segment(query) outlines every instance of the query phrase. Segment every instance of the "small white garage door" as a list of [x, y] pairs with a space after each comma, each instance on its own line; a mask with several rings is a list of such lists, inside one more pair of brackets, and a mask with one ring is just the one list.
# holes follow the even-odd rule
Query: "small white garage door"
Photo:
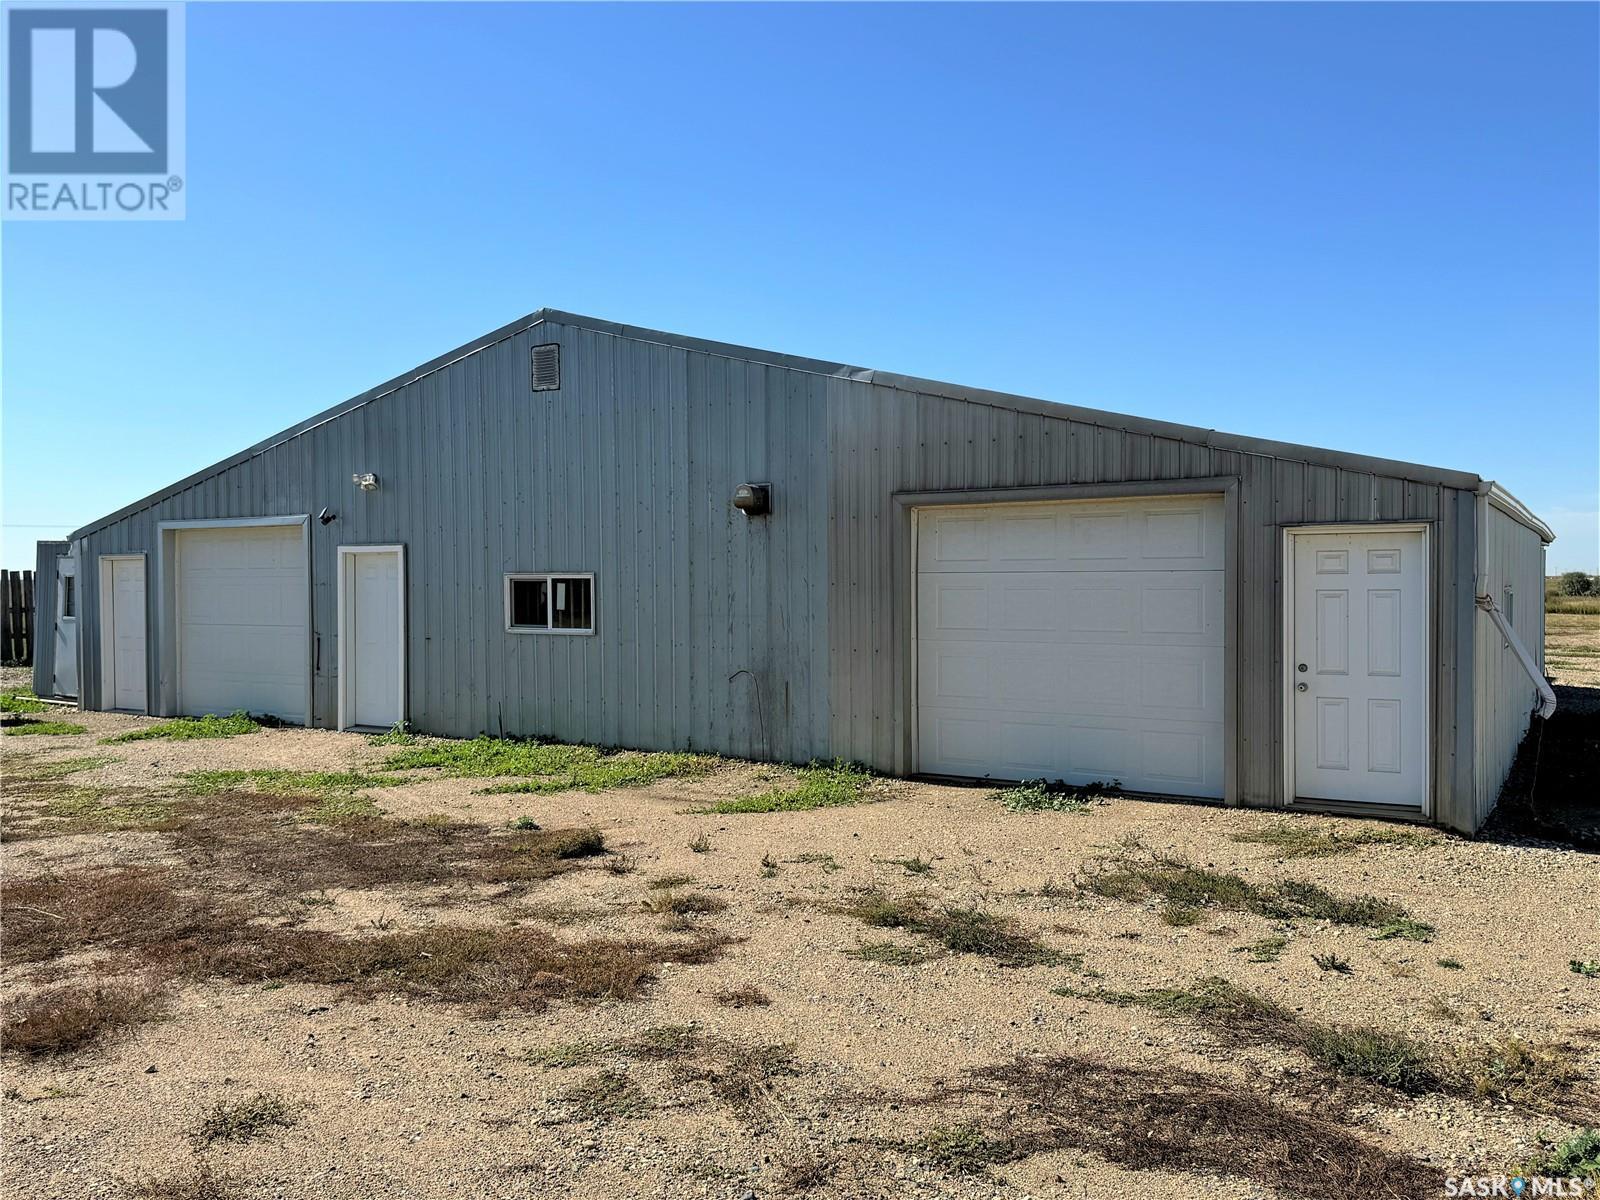
[[1182, 498], [923, 508], [917, 511], [917, 761], [920, 772], [1005, 779], [1058, 778], [1075, 784], [1116, 780], [1128, 790], [1209, 797], [1223, 796], [1224, 694], [1224, 540], [1221, 498]]
[[306, 554], [299, 525], [188, 530], [177, 534], [176, 553], [179, 707], [186, 714], [225, 713], [241, 709], [257, 714], [269, 714], [291, 723], [306, 723], [309, 694], [309, 601]]

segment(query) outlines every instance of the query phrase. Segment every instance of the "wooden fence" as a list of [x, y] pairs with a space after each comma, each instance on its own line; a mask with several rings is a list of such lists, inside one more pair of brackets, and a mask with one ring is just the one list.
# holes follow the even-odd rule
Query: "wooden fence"
[[30, 570], [0, 570], [0, 657], [6, 665], [32, 665], [35, 641], [35, 572]]

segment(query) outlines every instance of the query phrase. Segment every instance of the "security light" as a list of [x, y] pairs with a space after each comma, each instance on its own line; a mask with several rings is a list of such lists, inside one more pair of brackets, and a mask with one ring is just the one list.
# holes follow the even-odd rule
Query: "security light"
[[770, 484], [743, 483], [736, 488], [733, 499], [733, 506], [748, 516], [762, 515], [770, 512]]

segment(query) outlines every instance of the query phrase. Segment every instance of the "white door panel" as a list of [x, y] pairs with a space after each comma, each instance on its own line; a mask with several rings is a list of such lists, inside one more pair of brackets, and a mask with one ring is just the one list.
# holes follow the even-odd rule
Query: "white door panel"
[[1141, 571], [1079, 573], [1048, 571], [1026, 574], [1015, 572], [918, 574], [918, 637], [967, 637], [982, 641], [1127, 643], [1132, 644], [1221, 644], [1224, 596], [1222, 571]]
[[1184, 498], [936, 508], [919, 512], [916, 594], [917, 766], [924, 772], [999, 778], [1062, 778], [1074, 783], [1116, 779], [1131, 790], [1206, 796], [1222, 796], [1224, 643], [1223, 521], [1220, 499]]
[[177, 539], [179, 706], [188, 714], [225, 713], [240, 709], [294, 723], [305, 723], [309, 686], [309, 597], [302, 531], [298, 525], [182, 530]]
[[1219, 498], [1176, 498], [1170, 499], [1063, 502], [1058, 504], [976, 506], [960, 511], [923, 510], [919, 516], [918, 573], [1022, 571], [1222, 570], [1224, 549], [1223, 512]]
[[1428, 660], [1426, 539], [1420, 531], [1396, 532], [1380, 529], [1349, 533], [1299, 533], [1294, 538], [1294, 639], [1293, 650], [1294, 781], [1296, 798], [1376, 803], [1422, 808], [1425, 801], [1429, 739], [1427, 727]]
[[145, 564], [143, 558], [116, 558], [109, 561], [110, 592], [106, 600], [109, 606], [108, 619], [104, 622], [108, 638], [111, 673], [102, 702], [115, 709], [142, 712], [147, 711], [146, 600]]
[[348, 595], [347, 623], [340, 635], [350, 640], [343, 659], [351, 677], [346, 681], [348, 712], [346, 724], [389, 728], [402, 721], [401, 668], [403, 617], [401, 606], [401, 555], [398, 550], [345, 554]]

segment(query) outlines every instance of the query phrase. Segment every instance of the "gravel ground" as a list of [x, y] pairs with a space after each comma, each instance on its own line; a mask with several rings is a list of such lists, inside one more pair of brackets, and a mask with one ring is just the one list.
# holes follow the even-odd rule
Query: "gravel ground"
[[[913, 1141], [960, 1115], [906, 1100], [943, 1080], [1020, 1055], [1076, 1055], [1122, 1067], [1196, 1071], [1243, 1092], [1303, 1094], [1306, 1061], [1272, 1046], [1224, 1047], [1181, 1019], [1054, 994], [1051, 989], [1177, 987], [1216, 974], [1318, 1020], [1372, 1024], [1452, 1048], [1506, 1035], [1568, 1043], [1587, 1078], [1600, 1078], [1600, 982], [1569, 971], [1569, 960], [1600, 958], [1596, 857], [1535, 844], [1481, 843], [1446, 836], [1426, 847], [1373, 845], [1336, 857], [1285, 862], [1229, 836], [1275, 823], [1275, 814], [1117, 798], [1082, 813], [1007, 813], [981, 789], [888, 781], [877, 803], [800, 813], [711, 817], [689, 809], [765, 786], [783, 771], [736, 764], [706, 777], [593, 795], [481, 795], [482, 780], [427, 779], [370, 794], [390, 817], [446, 816], [496, 827], [525, 814], [548, 828], [594, 824], [635, 866], [627, 875], [587, 869], [555, 878], [516, 900], [398, 888], [331, 892], [313, 922], [333, 931], [557, 918], [565, 936], [663, 936], [642, 905], [650, 878], [682, 873], [729, 906], [701, 924], [739, 939], [716, 962], [667, 966], [642, 1001], [571, 1004], [483, 1019], [449, 1006], [390, 998], [360, 1002], [320, 986], [184, 985], [168, 1018], [72, 1057], [4, 1060], [4, 1170], [10, 1196], [123, 1197], [144, 1181], [185, 1179], [204, 1166], [228, 1177], [226, 1195], [251, 1198], [761, 1196], [778, 1193], [795, 1163], [825, 1161], [810, 1195], [968, 1197], [1169, 1195], [1247, 1198], [1282, 1194], [1246, 1177], [1132, 1168], [1083, 1149], [1057, 1149], [967, 1176], [892, 1144]], [[1284, 927], [1245, 913], [1217, 913], [1189, 928], [1164, 925], [1152, 906], [1083, 894], [1072, 881], [1128, 840], [1260, 883], [1293, 878], [1398, 902], [1439, 931], [1432, 943], [1373, 939], [1364, 930], [1301, 921], [1278, 961], [1256, 962], [1237, 949]], [[774, 1080], [754, 1115], [715, 1101], [653, 1062], [614, 1062], [653, 1104], [642, 1116], [586, 1121], [561, 1096], [597, 1067], [547, 1068], [527, 1055], [561, 1042], [624, 1039], [663, 1024], [694, 1024], [709, 1038], [791, 1045], [798, 1073]], [[1358, 1138], [1447, 1172], [1503, 1170], [1570, 1125], [1517, 1107], [1457, 1098], [1365, 1094], [1329, 1108]], [[1004, 913], [1080, 964], [1005, 969], [977, 955], [946, 955], [916, 966], [881, 966], [847, 956], [865, 938], [916, 941], [827, 910], [865, 886]], [[274, 730], [228, 739], [95, 746], [116, 760], [72, 781], [122, 791], [165, 792], [188, 770], [245, 767], [342, 770], [379, 765], [388, 749], [332, 731]], [[176, 862], [167, 834], [132, 832], [22, 840], [3, 845], [7, 879], [79, 866]], [[281, 1095], [298, 1109], [296, 1124], [261, 1140], [196, 1148], [190, 1137], [207, 1109], [260, 1092]], [[84, 754], [92, 740], [146, 721], [85, 712], [89, 736], [3, 739], [3, 757]], [[7, 1003], [41, 986], [37, 968], [9, 967], [0, 979]], [[771, 1006], [729, 1009], [712, 996], [746, 984], [765, 990]], [[1332, 952], [1350, 960], [1350, 975], [1319, 969], [1311, 955]], [[913, 875], [890, 858], [929, 859], [932, 873]], [[1371, 826], [1327, 820], [1344, 833]]]

